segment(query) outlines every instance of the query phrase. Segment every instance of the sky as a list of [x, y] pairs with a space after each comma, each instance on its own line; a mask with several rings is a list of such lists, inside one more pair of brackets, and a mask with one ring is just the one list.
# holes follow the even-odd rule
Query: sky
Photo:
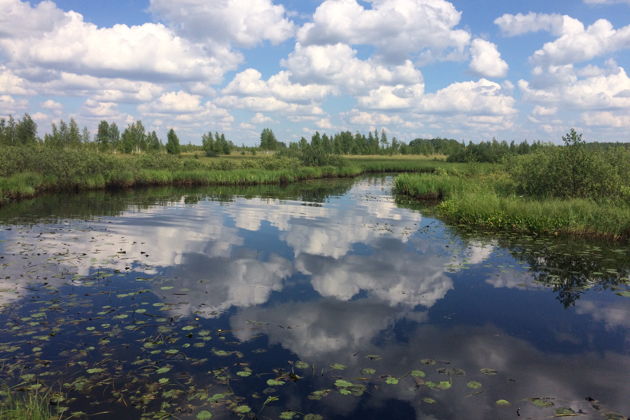
[[281, 142], [296, 141], [315, 132], [383, 130], [405, 142], [420, 137], [447, 137], [467, 141], [501, 140], [561, 142], [562, 135], [574, 127], [589, 141], [630, 141], [630, 0], [544, 0], [516, 1], [494, 0], [135, 0], [74, 0], [40, 1], [0, 0], [0, 119], [30, 113], [43, 135], [55, 120], [73, 118], [94, 133], [100, 120], [113, 121], [123, 128], [137, 119], [164, 138], [167, 130], [174, 127], [183, 143], [200, 144], [202, 133], [220, 131], [237, 144], [257, 145], [263, 128], [271, 128]]

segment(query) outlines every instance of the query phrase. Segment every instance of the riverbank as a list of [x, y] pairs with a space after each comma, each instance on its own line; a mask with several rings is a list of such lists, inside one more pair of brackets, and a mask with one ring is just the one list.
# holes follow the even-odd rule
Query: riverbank
[[447, 163], [425, 157], [354, 159], [341, 159], [339, 166], [305, 166], [297, 159], [273, 156], [255, 157], [229, 156], [218, 158], [210, 158], [193, 155], [182, 157], [160, 154], [119, 155], [79, 149], [75, 150], [53, 149], [45, 147], [29, 149], [8, 147], [0, 160], [0, 204], [35, 196], [47, 192], [79, 191], [153, 186], [180, 185], [198, 186], [215, 185], [241, 185], [284, 184], [313, 179], [353, 177], [366, 173], [387, 172], [414, 172], [431, 173]]
[[509, 175], [497, 165], [494, 171], [475, 176], [452, 175], [448, 171], [432, 174], [401, 174], [395, 180], [395, 192], [420, 200], [438, 201], [433, 211], [439, 216], [451, 223], [484, 229], [538, 234], [579, 236], [626, 242], [630, 239], [630, 205], [622, 200], [596, 200], [585, 198], [535, 198], [516, 194]]

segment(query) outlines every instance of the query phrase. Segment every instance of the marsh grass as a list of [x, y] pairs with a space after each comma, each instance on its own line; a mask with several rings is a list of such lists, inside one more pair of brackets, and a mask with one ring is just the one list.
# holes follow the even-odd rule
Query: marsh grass
[[497, 171], [481, 173], [475, 176], [465, 175], [454, 176], [447, 172], [430, 174], [400, 174], [395, 181], [395, 192], [423, 200], [442, 200], [435, 209], [435, 213], [453, 223], [487, 229], [542, 234], [594, 237], [626, 241], [630, 239], [630, 204], [619, 200], [597, 201], [586, 198], [575, 198], [569, 199], [528, 197], [517, 195], [515, 185], [506, 172]]
[[0, 418], [4, 420], [61, 420], [63, 415], [56, 412], [51, 404], [51, 395], [47, 392], [40, 392], [36, 391], [32, 392], [19, 393], [7, 387], [3, 387], [0, 391]]
[[345, 163], [337, 166], [303, 166], [297, 159], [273, 155], [251, 158], [184, 158], [161, 154], [123, 155], [96, 152], [92, 150], [70, 150], [36, 147], [29, 149], [18, 147], [6, 147], [0, 157], [0, 203], [34, 196], [46, 191], [73, 191], [112, 188], [127, 188], [137, 186], [188, 185], [235, 185], [284, 184], [307, 179], [357, 176], [365, 170], [359, 166]]

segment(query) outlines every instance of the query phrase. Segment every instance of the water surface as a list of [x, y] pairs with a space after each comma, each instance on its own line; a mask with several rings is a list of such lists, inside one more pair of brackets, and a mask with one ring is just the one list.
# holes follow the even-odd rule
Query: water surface
[[172, 188], [46, 196], [0, 208], [0, 378], [20, 390], [51, 390], [66, 413], [97, 418], [237, 418], [378, 419], [545, 418], [576, 413], [583, 418], [621, 418], [630, 414], [630, 294], [629, 290], [630, 254], [628, 247], [557, 239], [485, 234], [446, 225], [410, 204], [395, 202], [389, 177], [310, 182], [281, 187], [177, 189]]

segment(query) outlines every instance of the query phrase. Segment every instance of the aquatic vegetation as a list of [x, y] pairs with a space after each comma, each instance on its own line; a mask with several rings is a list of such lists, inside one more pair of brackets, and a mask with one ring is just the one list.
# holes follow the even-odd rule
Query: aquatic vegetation
[[525, 197], [515, 194], [505, 173], [488, 173], [476, 176], [450, 175], [446, 172], [441, 174], [402, 174], [397, 177], [395, 183], [395, 191], [400, 194], [424, 200], [442, 200], [433, 211], [450, 222], [490, 230], [541, 234], [598, 237], [625, 241], [630, 239], [630, 205], [621, 201], [596, 202], [591, 199], [575, 198], [570, 199]]
[[[41, 383], [40, 388], [19, 392], [6, 386], [0, 388], [0, 418], [7, 420], [44, 420], [63, 419], [65, 408], [54, 408], [64, 401], [64, 396], [58, 393], [54, 394], [49, 391], [40, 391]], [[25, 379], [33, 379], [29, 377]]]

